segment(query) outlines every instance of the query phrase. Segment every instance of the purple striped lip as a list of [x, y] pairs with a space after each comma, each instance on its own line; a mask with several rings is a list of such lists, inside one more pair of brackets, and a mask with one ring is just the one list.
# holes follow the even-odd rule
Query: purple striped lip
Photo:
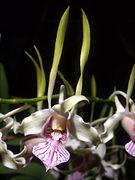
[[46, 170], [51, 169], [60, 164], [68, 161], [70, 157], [70, 155], [69, 153], [62, 144], [61, 140], [62, 136], [61, 132], [53, 132], [52, 134], [51, 132], [52, 138], [48, 138], [47, 143], [40, 143], [33, 147], [33, 154], [42, 161], [46, 168]]
[[130, 141], [125, 145], [125, 149], [130, 155], [135, 156], [135, 144], [132, 140]]

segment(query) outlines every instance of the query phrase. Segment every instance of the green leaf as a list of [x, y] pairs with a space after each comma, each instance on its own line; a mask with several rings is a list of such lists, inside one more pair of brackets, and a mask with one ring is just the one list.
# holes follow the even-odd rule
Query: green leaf
[[28, 180], [26, 179], [31, 180], [46, 180], [44, 179], [51, 180], [55, 180], [55, 179], [51, 174], [50, 172], [46, 172], [46, 171], [45, 167], [40, 164], [39, 164], [35, 162], [31, 162], [30, 164], [25, 167], [15, 171], [15, 170], [10, 169], [5, 167], [2, 165], [0, 165], [0, 175], [7, 175], [9, 179], [10, 176], [10, 180], [22, 180], [20, 179], [25, 180], [23, 179]]
[[[37, 97], [43, 96], [45, 94], [46, 86], [46, 81], [45, 72], [44, 71], [42, 58], [39, 52], [39, 51], [35, 45], [34, 48], [37, 54], [40, 65], [40, 72], [41, 76], [40, 77], [40, 81], [38, 82], [38, 86]], [[37, 108], [38, 110], [42, 109], [43, 101], [39, 101], [41, 102], [37, 102]]]
[[40, 178], [40, 180], [45, 180], [43, 179], [52, 180], [56, 179], [48, 172], [47, 173], [45, 167], [40, 164], [33, 162], [32, 161], [29, 165], [24, 168], [23, 168], [19, 170], [18, 169], [18, 173], [31, 176], [32, 177], [34, 177], [38, 179]]
[[83, 31], [83, 38], [81, 51], [80, 58], [80, 70], [81, 72], [80, 77], [77, 84], [76, 90], [76, 94], [79, 95], [81, 94], [82, 90], [83, 78], [84, 68], [87, 62], [89, 54], [90, 48], [90, 28], [88, 20], [86, 15], [84, 11], [82, 9], [82, 15]]
[[17, 176], [14, 175], [13, 177], [8, 180], [36, 180], [38, 179], [33, 177], [21, 175]]
[[3, 174], [10, 174], [15, 172], [15, 170], [10, 169], [6, 167], [1, 164], [0, 165], [0, 175]]
[[38, 89], [39, 87], [38, 92], [38, 97], [41, 96], [43, 96], [45, 92], [46, 87], [46, 83], [45, 72], [44, 71], [42, 58], [39, 51], [35, 45], [34, 48], [37, 54], [40, 65], [40, 70], [41, 74], [40, 81], [38, 85]]
[[26, 50], [25, 52], [34, 65], [36, 70], [37, 82], [37, 93], [39, 88], [40, 82], [41, 73], [40, 68], [38, 64], [35, 59], [34, 59], [32, 55], [30, 55]]
[[20, 143], [22, 139], [21, 137], [15, 137], [15, 138], [7, 141], [7, 144], [11, 146], [18, 146]]
[[[39, 64], [37, 63], [35, 59], [34, 59], [32, 55], [30, 55], [26, 50], [25, 52], [34, 65], [36, 70], [37, 82], [37, 97], [43, 96], [45, 93], [46, 85], [46, 81], [45, 74], [43, 66], [42, 58], [39, 51], [35, 45], [34, 48], [36, 52], [38, 58]], [[38, 110], [42, 109], [42, 107], [43, 101], [39, 101], [41, 102], [37, 102], [37, 108]]]
[[[0, 63], [0, 98], [9, 98], [9, 90], [8, 83], [5, 70], [3, 65], [4, 64]], [[4, 114], [8, 112], [9, 110], [10, 112], [10, 109], [9, 104], [0, 104], [0, 112]]]
[[55, 44], [54, 54], [52, 66], [50, 73], [49, 79], [48, 94], [48, 102], [50, 108], [51, 106], [51, 100], [54, 87], [57, 73], [58, 69], [58, 67], [60, 60], [61, 56], [64, 43], [65, 36], [67, 25], [69, 13], [69, 7], [68, 7], [62, 16], [58, 27], [56, 39]]

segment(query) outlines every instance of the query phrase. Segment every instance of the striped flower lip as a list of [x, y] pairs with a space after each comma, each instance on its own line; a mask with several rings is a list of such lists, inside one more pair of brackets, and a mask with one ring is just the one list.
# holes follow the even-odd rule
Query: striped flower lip
[[62, 163], [67, 162], [69, 160], [70, 156], [69, 152], [66, 150], [62, 144], [63, 138], [65, 139], [66, 134], [63, 134], [59, 131], [54, 131], [51, 133], [51, 137], [47, 139], [47, 143], [40, 143], [34, 146], [33, 149], [33, 154], [42, 161], [46, 168], [46, 171], [53, 168], [58, 165]]
[[130, 141], [125, 145], [125, 149], [130, 155], [135, 156], [135, 145], [134, 141], [130, 140], [132, 141]]

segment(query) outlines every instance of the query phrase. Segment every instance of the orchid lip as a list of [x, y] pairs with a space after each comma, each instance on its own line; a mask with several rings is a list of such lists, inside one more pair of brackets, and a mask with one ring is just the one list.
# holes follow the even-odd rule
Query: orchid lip
[[51, 169], [60, 164], [68, 161], [70, 157], [70, 155], [68, 151], [66, 150], [62, 144], [61, 139], [63, 135], [59, 132], [54, 132], [52, 133], [51, 134], [52, 138], [48, 138], [47, 143], [40, 143], [33, 147], [33, 154], [42, 161], [45, 166], [47, 170], [50, 169]]

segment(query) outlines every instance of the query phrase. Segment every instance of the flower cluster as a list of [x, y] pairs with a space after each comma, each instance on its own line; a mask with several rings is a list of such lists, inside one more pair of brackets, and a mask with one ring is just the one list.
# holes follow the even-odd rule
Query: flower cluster
[[[50, 170], [59, 172], [68, 174], [67, 179], [79, 178], [84, 180], [89, 174], [87, 173], [93, 173], [97, 179], [101, 179], [103, 175], [113, 178], [117, 176], [118, 169], [119, 169], [124, 165], [126, 157], [122, 157], [122, 162], [119, 162], [112, 150], [118, 148], [115, 143], [110, 140], [114, 139], [115, 142], [115, 130], [120, 124], [130, 137], [130, 141], [125, 145], [125, 149], [130, 155], [135, 156], [135, 112], [134, 114], [135, 105], [131, 97], [134, 81], [135, 68], [133, 65], [128, 85], [127, 92], [117, 91], [117, 90], [112, 93], [107, 101], [112, 103], [109, 113], [103, 109], [104, 111], [98, 119], [94, 119], [92, 115], [89, 122], [89, 118], [84, 118], [83, 113], [79, 113], [83, 105], [92, 101], [92, 108], [94, 104], [98, 100], [96, 99], [95, 82], [93, 84], [93, 95], [91, 98], [83, 95], [82, 93], [84, 68], [88, 59], [90, 44], [90, 29], [87, 17], [82, 10], [83, 18], [83, 39], [80, 60], [80, 76], [75, 91], [60, 72], [58, 71], [58, 67], [62, 51], [67, 24], [69, 11], [69, 6], [61, 18], [57, 34], [55, 46], [54, 57], [49, 77], [48, 91], [47, 93], [48, 107], [43, 108], [44, 104], [43, 103], [46, 85], [45, 74], [43, 67], [42, 59], [38, 50], [34, 45], [38, 57], [39, 65], [36, 61], [30, 54], [26, 52], [33, 63], [35, 67], [37, 75], [37, 97], [33, 102], [33, 103], [37, 102], [37, 109], [32, 113], [22, 119], [21, 121], [17, 119], [16, 114], [31, 108], [32, 105], [24, 105], [5, 114], [0, 114], [0, 153], [2, 164], [7, 167], [12, 169], [16, 169], [27, 166], [31, 162], [34, 157], [40, 160], [45, 167], [46, 171]], [[8, 147], [7, 143], [10, 137], [16, 138], [16, 136], [21, 134], [20, 143], [20, 149], [19, 153], [12, 152]], [[56, 95], [57, 103], [52, 105], [53, 94], [54, 86], [55, 86], [57, 73], [58, 73], [64, 84], [60, 86], [59, 97]], [[110, 154], [114, 157], [113, 159], [107, 158], [107, 142], [111, 142]], [[124, 97], [126, 104], [125, 106], [119, 101], [119, 96]], [[60, 169], [62, 163], [65, 169]], [[121, 148], [121, 152], [125, 154], [122, 147]], [[67, 170], [68, 166], [73, 166]], [[93, 114], [93, 108], [90, 113]], [[26, 98], [25, 102], [29, 102]], [[94, 97], [95, 98], [95, 102], [93, 102]]]

